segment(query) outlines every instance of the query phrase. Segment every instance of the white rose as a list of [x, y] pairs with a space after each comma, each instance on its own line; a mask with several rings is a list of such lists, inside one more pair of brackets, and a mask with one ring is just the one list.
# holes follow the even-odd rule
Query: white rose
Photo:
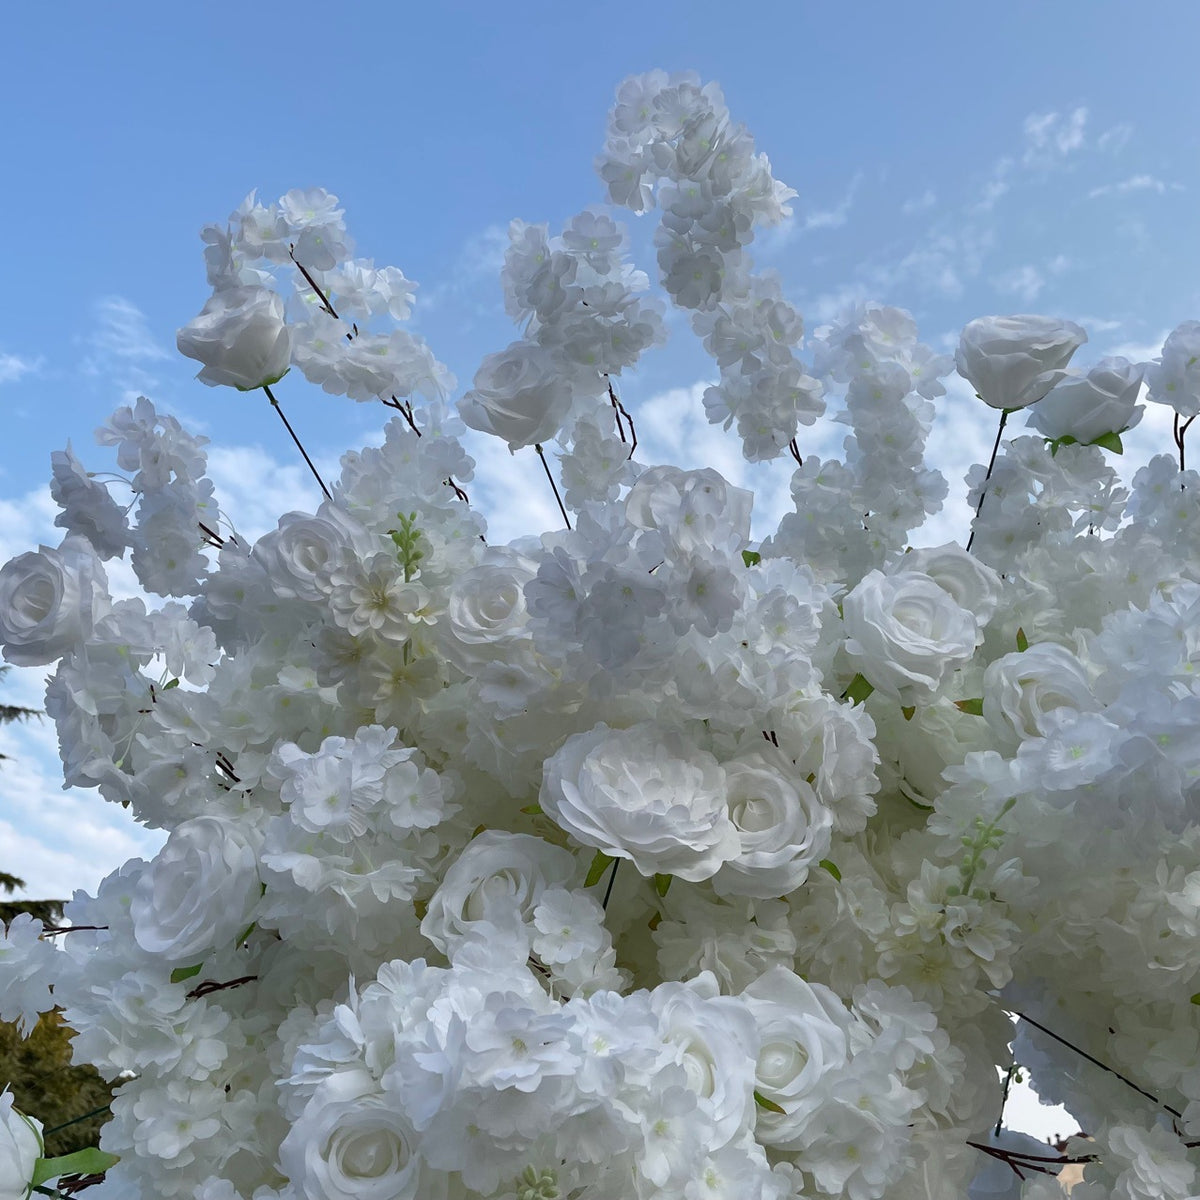
[[795, 768], [783, 754], [771, 748], [724, 763], [728, 812], [739, 838], [740, 853], [723, 865], [712, 881], [717, 894], [746, 896], [763, 899], [784, 896], [805, 882], [811, 866], [820, 861], [830, 846], [832, 817], [828, 809], [821, 805], [808, 782], [795, 777]]
[[374, 1079], [365, 1070], [344, 1070], [335, 1072], [322, 1081], [279, 1147], [279, 1164], [302, 1200], [414, 1200], [418, 1195], [427, 1200], [445, 1195], [445, 1186], [437, 1187], [436, 1177], [422, 1180], [422, 1160], [414, 1153], [418, 1139], [405, 1113], [392, 1097], [381, 1094]]
[[979, 637], [976, 619], [930, 577], [917, 572], [905, 572], [889, 578], [877, 570], [869, 573], [842, 601], [846, 636], [845, 649], [855, 668], [874, 688], [906, 705], [930, 701], [936, 696], [944, 680], [973, 656]]
[[283, 299], [265, 286], [244, 286], [215, 291], [200, 314], [177, 332], [177, 346], [181, 353], [204, 364], [196, 378], [211, 386], [227, 385], [242, 390], [251, 390], [277, 382], [288, 371], [291, 355], [291, 336], [284, 318]]
[[110, 609], [105, 572], [89, 546], [83, 539], [68, 538], [57, 551], [44, 546], [10, 560], [0, 571], [0, 641], [6, 661], [20, 666], [39, 666], [55, 661], [89, 637], [95, 624]]
[[252, 557], [262, 565], [271, 582], [274, 593], [281, 598], [292, 598], [312, 602], [320, 600], [330, 589], [332, 572], [340, 563], [343, 551], [353, 545], [361, 530], [358, 524], [337, 509], [331, 509], [327, 515], [312, 515], [296, 512], [285, 514], [279, 519], [278, 528], [262, 537], [254, 547]]
[[43, 1156], [42, 1122], [27, 1116], [14, 1108], [13, 1097], [7, 1086], [0, 1096], [0, 1200], [23, 1200], [28, 1195], [37, 1161]]
[[1027, 315], [981, 317], [971, 322], [963, 329], [956, 355], [958, 372], [970, 382], [981, 399], [993, 408], [1011, 410], [1023, 408], [1038, 401], [1065, 376], [1065, 369], [1075, 350], [1087, 340], [1086, 332], [1075, 323], [1048, 317]]
[[165, 845], [139, 876], [130, 907], [135, 941], [145, 952], [163, 956], [182, 965], [189, 965], [214, 948], [230, 945], [252, 920], [252, 913], [260, 897], [256, 849], [247, 839], [248, 824], [221, 817], [201, 816], [182, 823], [172, 831]]
[[571, 387], [546, 352], [534, 343], [512, 343], [504, 352], [486, 356], [475, 377], [473, 389], [467, 392], [459, 402], [460, 416], [469, 427], [503, 438], [512, 450], [542, 442], [554, 436], [560, 429], [571, 403]]
[[576, 840], [614, 857], [630, 859], [641, 875], [668, 874], [693, 882], [712, 877], [724, 862], [738, 855], [742, 844], [729, 817], [725, 797], [725, 773], [715, 758], [674, 732], [662, 732], [650, 721], [616, 731], [603, 724], [569, 738], [545, 764], [540, 800], [542, 810]]
[[527, 621], [525, 586], [536, 574], [536, 565], [526, 557], [502, 546], [486, 552], [489, 560], [462, 573], [451, 587], [447, 601], [445, 628], [448, 634], [447, 655], [465, 671], [504, 656], [506, 647], [524, 635]]
[[972, 613], [980, 627], [985, 626], [996, 612], [1002, 587], [1000, 576], [992, 569], [954, 542], [937, 547], [914, 549], [903, 555], [888, 573], [894, 575], [916, 572], [929, 576], [961, 606]]
[[823, 1080], [846, 1064], [849, 1054], [847, 1033], [852, 1023], [850, 1014], [835, 993], [823, 984], [809, 984], [782, 965], [771, 968], [746, 988], [742, 996], [756, 1022], [760, 1037], [754, 1090], [784, 1111], [758, 1108], [755, 1135], [763, 1145], [798, 1148], [813, 1112], [828, 1099]]
[[515, 922], [524, 927], [532, 921], [534, 910], [547, 888], [570, 886], [578, 872], [574, 857], [567, 851], [534, 836], [487, 829], [471, 840], [445, 874], [431, 899], [421, 925], [421, 933], [446, 955], [479, 921], [512, 928]]
[[1087, 674], [1079, 658], [1057, 643], [1037, 643], [1020, 652], [1011, 653], [989, 664], [984, 674], [983, 687], [983, 714], [989, 725], [1007, 742], [1014, 736], [1022, 740], [1049, 735], [1053, 726], [1046, 719], [1048, 714], [1061, 707], [1082, 713], [1099, 711], [1100, 704], [1093, 694]]
[[1067, 379], [1055, 386], [1030, 412], [1029, 424], [1047, 437], [1054, 439], [1069, 436], [1087, 445], [1105, 434], [1121, 432], [1138, 424], [1143, 410], [1136, 407], [1142, 380], [1142, 367], [1120, 357], [1101, 359], [1083, 378]]

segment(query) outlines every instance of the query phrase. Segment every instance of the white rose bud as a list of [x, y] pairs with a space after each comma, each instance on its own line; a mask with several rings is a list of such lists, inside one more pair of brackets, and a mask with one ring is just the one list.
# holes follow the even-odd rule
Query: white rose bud
[[1120, 357], [1110, 357], [1100, 361], [1082, 378], [1067, 379], [1055, 386], [1030, 412], [1029, 423], [1046, 437], [1056, 439], [1068, 436], [1083, 444], [1088, 444], [1107, 434], [1118, 434], [1138, 424], [1143, 410], [1136, 407], [1142, 379], [1142, 367]]
[[503, 438], [512, 450], [542, 442], [557, 434], [570, 406], [571, 388], [542, 348], [531, 343], [514, 343], [503, 352], [487, 356], [476, 374], [473, 387], [459, 402], [460, 416], [469, 427]]
[[712, 877], [723, 864], [741, 853], [741, 841], [727, 811], [725, 772], [714, 757], [673, 732], [664, 732], [649, 721], [616, 731], [601, 723], [592, 730], [572, 736], [545, 764], [540, 800], [543, 811], [578, 842], [599, 849], [609, 856], [630, 859], [641, 875], [668, 874], [695, 882]]
[[1011, 410], [1023, 408], [1043, 398], [1066, 374], [1065, 369], [1073, 354], [1087, 339], [1086, 332], [1078, 325], [1069, 321], [1035, 315], [984, 316], [971, 322], [963, 329], [956, 355], [957, 369], [987, 404], [993, 408]]
[[43, 1155], [42, 1122], [25, 1115], [13, 1107], [14, 1099], [7, 1087], [0, 1095], [0, 1200], [23, 1200], [28, 1195], [37, 1162]]
[[265, 286], [245, 286], [220, 290], [214, 293], [198, 316], [177, 332], [177, 345], [181, 353], [202, 363], [204, 368], [195, 377], [210, 386], [227, 385], [247, 392], [276, 382], [288, 371], [291, 354], [291, 335], [284, 318], [283, 299]]
[[918, 572], [906, 572], [889, 577], [876, 570], [867, 574], [842, 602], [846, 635], [845, 649], [855, 668], [874, 688], [907, 706], [933, 700], [949, 674], [972, 658], [980, 636], [975, 618], [930, 577]]
[[6, 661], [20, 666], [37, 666], [54, 662], [89, 637], [96, 622], [110, 609], [106, 576], [90, 545], [82, 539], [68, 538], [57, 551], [44, 546], [10, 560], [0, 571], [0, 641]]

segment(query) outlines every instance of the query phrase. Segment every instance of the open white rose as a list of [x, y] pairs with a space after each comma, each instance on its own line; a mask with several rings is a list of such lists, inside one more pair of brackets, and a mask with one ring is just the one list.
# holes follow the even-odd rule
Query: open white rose
[[332, 1073], [318, 1088], [279, 1148], [280, 1166], [289, 1178], [297, 1196], [309, 1200], [414, 1200], [418, 1196], [434, 1198], [439, 1192], [422, 1187], [422, 1162], [415, 1152], [418, 1139], [410, 1121], [392, 1097], [381, 1094], [374, 1079], [364, 1070], [345, 1070]]
[[460, 416], [468, 426], [503, 438], [513, 450], [547, 440], [558, 432], [570, 406], [571, 392], [569, 381], [561, 377], [546, 351], [534, 343], [518, 342], [509, 346], [505, 351], [487, 356], [475, 376], [473, 388], [464, 395], [459, 403]]
[[784, 896], [805, 882], [810, 868], [826, 854], [831, 842], [832, 814], [818, 800], [811, 786], [798, 776], [793, 764], [779, 751], [770, 746], [723, 764], [726, 778], [728, 811], [739, 837], [740, 853], [722, 866], [712, 882], [717, 894], [746, 896], [763, 899]]
[[729, 817], [725, 796], [725, 773], [716, 759], [675, 732], [664, 732], [652, 722], [644, 722], [624, 730], [614, 730], [602, 723], [590, 731], [572, 736], [545, 764], [540, 799], [542, 810], [576, 840], [614, 857], [630, 859], [641, 875], [668, 874], [693, 882], [712, 877], [723, 863], [741, 853], [741, 841]]
[[1024, 652], [1010, 653], [992, 662], [985, 671], [983, 682], [983, 714], [991, 728], [1006, 742], [1015, 736], [1019, 740], [1047, 736], [1053, 727], [1047, 718], [1050, 713], [1061, 708], [1079, 712], [1097, 712], [1101, 706], [1094, 695], [1084, 666], [1076, 656], [1063, 646], [1047, 642], [1029, 646]]
[[25, 553], [7, 562], [0, 572], [0, 639], [5, 660], [18, 666], [38, 666], [57, 660], [89, 637], [96, 622], [110, 609], [105, 572], [88, 543], [82, 539], [68, 538], [57, 550], [41, 546], [38, 552]]
[[135, 939], [142, 950], [187, 966], [214, 948], [231, 945], [249, 922], [260, 895], [256, 850], [247, 837], [250, 825], [223, 817], [202, 816], [177, 825], [164, 846], [138, 879], [130, 909]]
[[958, 372], [970, 382], [979, 396], [992, 408], [1011, 410], [1023, 408], [1043, 398], [1066, 374], [1065, 368], [1076, 349], [1087, 340], [1086, 332], [1074, 322], [1036, 315], [982, 316], [963, 328], [956, 356]]
[[27, 1116], [14, 1108], [14, 1099], [7, 1087], [0, 1094], [0, 1200], [23, 1200], [28, 1194], [37, 1162], [43, 1155], [42, 1122]]
[[931, 701], [936, 696], [945, 678], [972, 658], [979, 636], [976, 619], [930, 577], [918, 572], [905, 572], [889, 577], [876, 570], [865, 576], [843, 601], [844, 624], [847, 636], [845, 649], [855, 668], [874, 688], [906, 705]]
[[995, 571], [956, 543], [952, 542], [937, 547], [915, 548], [904, 554], [887, 573], [894, 575], [917, 572], [926, 575], [951, 595], [958, 604], [972, 613], [981, 627], [987, 624], [995, 613], [1000, 598], [1002, 585], [1000, 577]]
[[177, 332], [177, 346], [181, 353], [202, 363], [204, 368], [195, 377], [211, 386], [227, 385], [243, 390], [251, 390], [277, 382], [288, 371], [291, 355], [291, 336], [284, 318], [283, 299], [266, 287], [244, 286], [215, 291], [198, 316]]
[[1066, 379], [1054, 387], [1030, 412], [1029, 423], [1048, 438], [1073, 437], [1077, 442], [1088, 444], [1108, 433], [1120, 433], [1138, 423], [1143, 410], [1136, 406], [1142, 380], [1142, 367], [1122, 357], [1109, 357], [1098, 362], [1085, 377]]

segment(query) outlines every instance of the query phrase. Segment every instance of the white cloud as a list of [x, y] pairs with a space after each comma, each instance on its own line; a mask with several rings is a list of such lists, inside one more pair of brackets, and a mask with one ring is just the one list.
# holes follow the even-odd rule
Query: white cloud
[[14, 382], [23, 376], [37, 371], [41, 365], [39, 360], [23, 358], [17, 355], [0, 352], [0, 384]]
[[170, 357], [167, 351], [155, 341], [147, 325], [145, 316], [133, 303], [122, 297], [114, 295], [102, 298], [95, 305], [97, 328], [89, 339], [89, 344], [107, 356], [137, 362], [164, 360]]
[[1162, 180], [1147, 174], [1138, 174], [1116, 183], [1096, 187], [1088, 193], [1088, 198], [1093, 199], [1107, 195], [1122, 195], [1137, 191], [1151, 191], [1160, 195], [1169, 190], [1178, 191], [1184, 190], [1183, 185], [1176, 183], [1169, 184]]
[[905, 215], [911, 215], [926, 211], [933, 207], [937, 201], [936, 193], [931, 189], [927, 189], [919, 196], [913, 197], [903, 203], [900, 211]]
[[169, 359], [173, 356], [155, 340], [140, 309], [126, 298], [115, 295], [101, 298], [94, 306], [95, 327], [85, 340], [87, 351], [81, 365], [84, 374], [110, 380], [121, 389], [123, 400], [128, 403], [143, 394], [151, 394], [158, 390], [158, 379], [150, 368], [155, 364]]
[[1114, 154], [1119, 153], [1129, 141], [1133, 132], [1133, 125], [1128, 122], [1120, 122], [1101, 133], [1097, 139], [1097, 147], [1102, 151], [1109, 152]]
[[843, 196], [831, 207], [824, 209], [813, 209], [801, 217], [791, 217], [760, 235], [759, 244], [760, 253], [767, 257], [790, 243], [797, 237], [815, 230], [839, 228], [846, 225], [854, 199], [862, 180], [862, 172], [856, 172], [850, 181]]
[[412, 324], [416, 328], [422, 315], [442, 306], [447, 300], [460, 297], [477, 289], [482, 282], [496, 280], [503, 266], [506, 252], [510, 243], [507, 227], [496, 224], [487, 227], [468, 238], [443, 282], [417, 292]]
[[1065, 157], [1082, 147], [1085, 140], [1084, 132], [1089, 110], [1081, 105], [1067, 114], [1055, 112], [1029, 115], [1025, 120], [1023, 128], [1025, 136], [1026, 148], [1022, 161], [1025, 166], [1042, 166]]
[[1023, 303], [1028, 304], [1035, 300], [1045, 284], [1044, 275], [1031, 265], [1025, 265], [1007, 271], [993, 279], [993, 284], [1001, 294], [1014, 295]]

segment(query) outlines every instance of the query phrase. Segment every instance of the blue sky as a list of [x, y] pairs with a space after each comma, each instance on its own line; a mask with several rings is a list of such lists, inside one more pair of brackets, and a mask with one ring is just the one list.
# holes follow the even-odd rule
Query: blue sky
[[[512, 340], [496, 277], [509, 219], [558, 224], [602, 195], [592, 169], [613, 90], [623, 77], [659, 66], [721, 81], [730, 108], [798, 194], [793, 221], [758, 243], [757, 262], [777, 269], [812, 329], [855, 300], [876, 299], [912, 310], [928, 343], [948, 349], [965, 321], [986, 313], [1037, 311], [1079, 320], [1092, 335], [1077, 364], [1117, 351], [1149, 358], [1174, 324], [1200, 317], [1200, 133], [1195, 63], [1200, 7], [1183, 1], [1137, 6], [1101, 0], [821, 4], [798, 2], [567, 5], [529, 0], [518, 8], [479, 3], [231, 4], [174, 5], [157, 2], [10, 6], [0, 77], [4, 320], [0, 324], [0, 560], [56, 537], [46, 488], [50, 453], [70, 440], [90, 467], [111, 466], [90, 435], [115, 406], [142, 392], [214, 440], [213, 473], [226, 506], [243, 531], [261, 533], [280, 511], [316, 502], [264, 401], [193, 382], [194, 365], [175, 354], [174, 333], [207, 299], [198, 229], [228, 213], [254, 187], [267, 202], [292, 187], [321, 185], [340, 195], [360, 254], [397, 266], [421, 285], [413, 325], [467, 387], [479, 358]], [[60, 792], [52, 732], [46, 724], [0, 730], [0, 751], [16, 756], [0, 777], [0, 866], [27, 876], [30, 895], [66, 895], [158, 844], [90, 795]], [[704, 426], [697, 390], [714, 372], [680, 321], [670, 339], [623, 388], [649, 453], [718, 465], [744, 484], [765, 487], [764, 513], [777, 509], [786, 474], [744, 469], [735, 446]], [[278, 391], [294, 423], [330, 475], [338, 453], [379, 435], [380, 409], [330, 397], [291, 376]], [[993, 418], [959, 388], [944, 399], [933, 449], [953, 488], [937, 537], [965, 536], [961, 473], [990, 446]], [[531, 532], [554, 523], [548, 495], [516, 491], [502, 507], [499, 481], [513, 463], [484, 447], [477, 501], [493, 505], [493, 534]], [[12, 672], [5, 694], [13, 702], [40, 705], [41, 672]], [[1145, 421], [1136, 446], [1169, 449], [1162, 422]], [[649, 217], [634, 227], [642, 265], [653, 271]], [[808, 449], [832, 444], [819, 427]]]

